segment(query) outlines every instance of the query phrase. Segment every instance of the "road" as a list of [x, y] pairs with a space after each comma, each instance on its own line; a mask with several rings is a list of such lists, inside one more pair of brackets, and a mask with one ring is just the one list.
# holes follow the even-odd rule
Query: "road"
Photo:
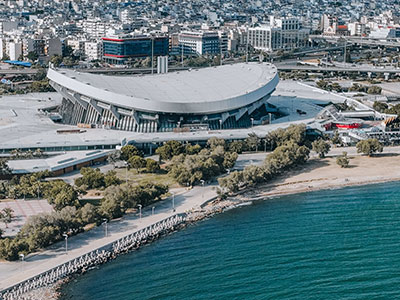
[[294, 65], [282, 64], [276, 64], [278, 70], [281, 71], [299, 70], [310, 71], [316, 71], [323, 72], [321, 71], [334, 72], [362, 72], [366, 73], [370, 72], [375, 73], [400, 73], [400, 68], [396, 68], [394, 67], [390, 68], [384, 67], [380, 67], [368, 66], [370, 67], [362, 66], [348, 66], [344, 67], [334, 66], [322, 66], [302, 65], [298, 65], [292, 64]]
[[31, 74], [35, 74], [37, 73], [39, 69], [34, 69], [28, 68], [26, 69], [0, 69], [0, 75], [14, 75]]

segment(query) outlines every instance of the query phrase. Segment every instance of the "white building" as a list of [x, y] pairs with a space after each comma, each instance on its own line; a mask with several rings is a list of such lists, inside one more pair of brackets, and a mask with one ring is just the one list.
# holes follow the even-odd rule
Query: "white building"
[[218, 32], [204, 32], [206, 31], [192, 32], [187, 31], [179, 34], [178, 39], [179, 47], [183, 47], [185, 53], [196, 53], [200, 55], [207, 54], [220, 54], [220, 38]]
[[365, 24], [358, 22], [348, 23], [348, 28], [351, 36], [361, 36], [366, 35], [367, 31], [367, 29], [366, 24]]
[[9, 49], [9, 54], [10, 60], [19, 60], [19, 59], [22, 54], [22, 43], [12, 42], [11, 41], [8, 45]]
[[228, 36], [226, 32], [224, 31], [218, 31], [219, 38], [220, 44], [220, 50], [222, 53], [226, 53], [228, 50]]
[[102, 42], [92, 41], [94, 42], [85, 42], [85, 55], [87, 60], [92, 61], [97, 60], [101, 60], [103, 55], [102, 46]]
[[0, 60], [3, 59], [5, 52], [5, 42], [4, 40], [0, 38]]
[[94, 38], [100, 38], [106, 36], [106, 32], [110, 25], [98, 19], [88, 19], [83, 22], [83, 31], [88, 34], [89, 37]]
[[300, 28], [299, 20], [295, 18], [284, 18], [278, 19], [271, 16], [269, 25], [264, 25], [257, 27], [249, 28], [249, 44], [257, 49], [269, 52], [282, 49], [283, 50], [291, 50], [307, 46], [309, 34], [309, 30]]
[[268, 25], [264, 25], [257, 27], [253, 28], [249, 28], [249, 44], [256, 49], [262, 50], [268, 52], [277, 50], [282, 48], [282, 35], [281, 37], [282, 31], [278, 28], [274, 28]]

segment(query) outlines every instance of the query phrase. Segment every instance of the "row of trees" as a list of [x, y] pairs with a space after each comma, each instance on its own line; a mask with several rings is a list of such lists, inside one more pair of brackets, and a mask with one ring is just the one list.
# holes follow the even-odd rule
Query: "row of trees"
[[354, 83], [350, 88], [349, 90], [351, 91], [368, 93], [369, 94], [381, 94], [382, 88], [378, 86], [365, 86], [360, 84]]
[[115, 171], [111, 170], [104, 174], [98, 168], [94, 169], [89, 167], [85, 167], [80, 170], [82, 177], [76, 178], [74, 184], [84, 190], [91, 189], [105, 188], [113, 185], [117, 185], [121, 183], [121, 181], [116, 175]]
[[11, 151], [11, 155], [10, 159], [15, 159], [13, 160], [22, 159], [29, 159], [38, 158], [42, 158], [44, 155], [43, 151], [39, 149], [37, 149], [34, 151], [29, 150], [24, 152], [19, 149], [15, 149]]
[[157, 184], [149, 182], [143, 182], [135, 186], [128, 185], [112, 186], [106, 189], [104, 197], [99, 208], [99, 213], [103, 216], [109, 219], [121, 217], [125, 213], [127, 209], [135, 207], [139, 205], [146, 206], [160, 200], [162, 196], [168, 192], [168, 186], [163, 184]]
[[171, 163], [168, 167], [169, 173], [180, 185], [187, 186], [191, 186], [204, 180], [205, 181], [210, 179], [215, 176], [225, 173], [228, 169], [232, 168], [237, 160], [238, 154], [234, 152], [229, 152], [224, 150], [224, 147], [220, 145], [210, 149], [206, 148], [202, 149], [198, 154], [190, 155], [180, 154], [173, 157]]
[[168, 192], [168, 187], [165, 185], [146, 182], [135, 186], [128, 185], [118, 186], [112, 185], [105, 190], [105, 195], [98, 207], [88, 203], [82, 206], [78, 200], [78, 193], [72, 186], [62, 181], [55, 181], [47, 191], [49, 202], [54, 206], [55, 211], [51, 213], [44, 213], [30, 217], [15, 238], [10, 238], [0, 239], [0, 258], [8, 260], [17, 260], [20, 253], [26, 254], [48, 246], [58, 241], [63, 239], [63, 234], [73, 235], [83, 231], [85, 226], [92, 223], [100, 224], [104, 218], [108, 220], [122, 216], [128, 208], [136, 207], [139, 204], [145, 206], [159, 200], [164, 194]]
[[289, 141], [283, 145], [279, 146], [270, 154], [266, 158], [262, 166], [246, 166], [243, 171], [235, 171], [229, 174], [228, 176], [217, 179], [221, 188], [219, 192], [222, 197], [228, 193], [233, 193], [238, 191], [243, 188], [253, 186], [262, 182], [267, 182], [283, 172], [296, 166], [304, 164], [309, 158], [310, 149], [304, 145], [300, 145], [292, 141]]
[[256, 184], [270, 180], [279, 174], [295, 166], [304, 164], [308, 160], [310, 151], [309, 147], [310, 143], [306, 136], [306, 127], [304, 124], [292, 125], [285, 129], [278, 129], [269, 133], [265, 138], [273, 152], [267, 156], [262, 166], [246, 166], [243, 171], [237, 171], [231, 172], [228, 176], [217, 179], [221, 188], [219, 191], [220, 197], [225, 197], [227, 193], [233, 193], [238, 191], [243, 188], [256, 185]]

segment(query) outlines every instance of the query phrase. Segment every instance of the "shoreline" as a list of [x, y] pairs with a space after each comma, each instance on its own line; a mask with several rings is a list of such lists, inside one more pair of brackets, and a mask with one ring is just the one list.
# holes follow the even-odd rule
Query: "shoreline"
[[[339, 189], [347, 187], [369, 185], [396, 181], [400, 181], [400, 160], [385, 156], [369, 158], [360, 156], [351, 158], [352, 166], [346, 169], [342, 169], [336, 165], [334, 157], [322, 159], [311, 159], [303, 168], [285, 173], [271, 182], [248, 188], [225, 200], [207, 199], [200, 208], [190, 210], [186, 221], [166, 234], [175, 232], [204, 219], [210, 218], [215, 215], [244, 205], [250, 205], [253, 201], [266, 200], [287, 195], [300, 194], [314, 191]], [[42, 288], [56, 297], [54, 298], [46, 298], [35, 297], [35, 299], [59, 299], [63, 295], [58, 292], [68, 281], [63, 279], [62, 282], [58, 282], [56, 290], [52, 285]], [[142, 244], [150, 243], [163, 235], [159, 235], [151, 239]], [[66, 278], [77, 278], [81, 273], [79, 272]], [[114, 258], [120, 255], [132, 251], [129, 250], [116, 255]], [[377, 168], [371, 167], [374, 163]], [[367, 167], [368, 172], [364, 171]]]
[[[276, 191], [271, 192], [266, 194], [263, 190], [264, 189], [271, 184], [266, 184], [247, 189], [242, 191], [241, 195], [229, 197], [225, 200], [211, 200], [201, 209], [193, 212], [193, 218], [188, 220], [187, 222], [168, 234], [180, 231], [191, 225], [193, 225], [200, 221], [208, 219], [218, 214], [247, 205], [251, 205], [255, 201], [266, 201], [270, 199], [277, 198], [288, 195], [302, 194], [312, 192], [327, 190], [335, 190], [349, 187], [370, 185], [391, 182], [400, 181], [400, 177], [395, 178], [375, 180], [369, 180], [357, 182], [350, 182], [345, 185], [338, 185], [336, 184], [324, 187], [314, 187], [296, 191], [292, 190], [280, 193]], [[49, 287], [53, 293], [54, 297], [48, 299], [53, 300], [61, 300], [64, 295], [62, 291], [63, 287], [68, 284], [71, 280], [79, 278], [83, 273], [78, 273], [71, 276], [61, 282], [56, 283], [56, 288], [52, 287]], [[242, 197], [249, 193], [256, 193], [255, 190], [259, 190], [257, 198]], [[127, 254], [140, 249], [140, 247], [135, 249], [121, 254]], [[149, 241], [149, 244], [158, 238]]]
[[253, 190], [248, 189], [240, 195], [236, 196], [238, 199], [244, 203], [246, 202], [267, 200], [269, 199], [278, 198], [282, 196], [300, 194], [304, 194], [304, 193], [321, 191], [326, 190], [334, 190], [343, 189], [349, 187], [364, 186], [378, 184], [393, 182], [400, 182], [400, 176], [395, 178], [384, 179], [376, 180], [371, 180], [355, 182], [352, 182], [340, 185], [331, 185], [324, 187], [314, 187], [304, 188], [296, 191], [292, 190], [285, 192], [274, 192], [268, 193], [264, 192], [252, 198], [244, 196], [248, 193], [252, 193], [256, 189], [260, 189], [264, 186], [254, 187], [252, 188]]

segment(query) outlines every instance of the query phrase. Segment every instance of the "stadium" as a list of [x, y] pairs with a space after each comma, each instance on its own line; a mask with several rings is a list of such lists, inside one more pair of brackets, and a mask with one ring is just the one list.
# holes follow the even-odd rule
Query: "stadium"
[[47, 75], [51, 85], [62, 95], [63, 100], [59, 110], [62, 122], [66, 124], [100, 127], [137, 132], [152, 132], [187, 131], [198, 129], [208, 130], [250, 127], [254, 124], [260, 124], [267, 120], [268, 114], [277, 110], [266, 101], [274, 91], [279, 81], [276, 66], [266, 63], [240, 63], [230, 65], [150, 75], [118, 76], [100, 75], [65, 69], [58, 69], [50, 68]]

